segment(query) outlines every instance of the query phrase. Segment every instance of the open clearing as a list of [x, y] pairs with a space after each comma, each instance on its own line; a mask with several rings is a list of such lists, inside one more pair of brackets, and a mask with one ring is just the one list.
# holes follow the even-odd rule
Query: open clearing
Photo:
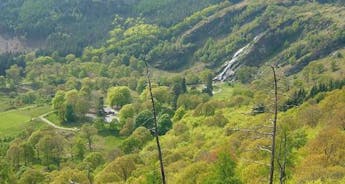
[[0, 136], [12, 136], [17, 134], [21, 132], [28, 123], [34, 118], [36, 118], [41, 115], [50, 111], [51, 110], [49, 106], [40, 106], [38, 107], [29, 107], [13, 110], [6, 111], [4, 112], [0, 112]]

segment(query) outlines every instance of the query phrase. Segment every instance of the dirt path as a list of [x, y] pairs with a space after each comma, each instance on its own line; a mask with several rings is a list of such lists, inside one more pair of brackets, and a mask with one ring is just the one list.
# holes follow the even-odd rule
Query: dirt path
[[51, 112], [47, 113], [40, 116], [37, 118], [39, 119], [46, 123], [54, 128], [61, 130], [69, 131], [73, 131], [76, 132], [80, 130], [81, 129], [75, 128], [77, 127], [72, 128], [68, 128], [59, 126], [55, 124], [44, 117], [52, 113], [54, 113], [54, 111]]

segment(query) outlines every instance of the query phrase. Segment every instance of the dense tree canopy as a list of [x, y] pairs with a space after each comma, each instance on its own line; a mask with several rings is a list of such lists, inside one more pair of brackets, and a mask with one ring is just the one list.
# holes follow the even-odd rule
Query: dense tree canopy
[[[21, 183], [100, 183], [162, 183], [157, 154], [157, 143], [159, 139], [167, 183], [209, 183], [256, 183], [260, 184], [268, 181], [272, 134], [271, 123], [273, 108], [272, 98], [273, 80], [270, 66], [276, 67], [278, 82], [278, 116], [275, 152], [274, 183], [343, 184], [345, 179], [344, 152], [345, 106], [344, 51], [345, 35], [343, 18], [345, 14], [342, 1], [336, 0], [299, 1], [263, 0], [252, 1], [246, 0], [92, 0], [1, 0], [0, 5], [0, 131], [0, 183], [10, 184]], [[220, 74], [225, 74], [229, 77], [221, 82], [214, 77]], [[157, 129], [155, 125], [152, 101], [155, 105]], [[148, 85], [148, 76], [152, 85]]]

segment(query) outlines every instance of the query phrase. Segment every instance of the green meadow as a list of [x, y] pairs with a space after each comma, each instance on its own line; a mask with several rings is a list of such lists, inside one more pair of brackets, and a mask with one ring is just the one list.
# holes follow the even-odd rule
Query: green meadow
[[16, 135], [22, 131], [25, 127], [30, 122], [37, 117], [41, 115], [50, 111], [50, 107], [48, 106], [41, 106], [37, 107], [33, 106], [29, 106], [24, 108], [6, 111], [4, 112], [0, 112], [0, 136], [12, 136]]

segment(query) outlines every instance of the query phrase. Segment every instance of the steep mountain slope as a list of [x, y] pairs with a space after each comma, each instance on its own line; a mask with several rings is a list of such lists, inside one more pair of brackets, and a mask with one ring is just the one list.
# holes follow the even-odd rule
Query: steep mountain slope
[[[134, 35], [140, 39], [144, 39], [151, 40], [145, 48], [139, 49], [131, 48], [132, 52], [126, 49], [122, 51], [115, 51], [118, 46], [122, 48], [122, 44], [112, 45], [112, 41], [108, 41], [108, 45], [103, 48], [109, 52], [115, 52], [115, 54], [129, 54], [141, 59], [147, 59], [158, 68], [172, 70], [182, 67], [190, 66], [200, 61], [204, 63], [209, 67], [214, 68], [221, 66], [227, 60], [231, 59], [234, 53], [247, 44], [259, 34], [264, 34], [257, 42], [251, 51], [242, 58], [244, 65], [251, 66], [259, 66], [267, 62], [275, 62], [281, 65], [288, 65], [292, 68], [286, 73], [290, 74], [299, 71], [309, 62], [316, 59], [324, 57], [334, 51], [344, 46], [345, 35], [343, 22], [340, 17], [332, 16], [332, 12], [338, 12], [338, 16], [344, 13], [344, 7], [333, 4], [325, 4], [311, 3], [307, 1], [285, 2], [248, 2], [244, 1], [237, 4], [223, 3], [202, 10], [187, 18], [182, 22], [168, 28], [161, 27], [153, 24], [149, 25], [157, 28], [156, 32], [148, 35]], [[126, 32], [126, 29], [136, 29], [134, 25], [127, 27], [122, 27], [123, 31], [113, 35], [117, 40], [127, 44], [127, 40], [131, 40], [135, 46], [136, 41], [128, 35], [120, 35]]]
[[[63, 54], [73, 53], [80, 54], [83, 48], [89, 45], [96, 45], [101, 43], [106, 37], [112, 25], [112, 21], [116, 14], [125, 17], [131, 17], [144, 16], [148, 22], [163, 25], [170, 25], [179, 21], [196, 11], [215, 3], [220, 2], [220, 0], [214, 0], [190, 1], [185, 1], [167, 0], [163, 1], [141, 0], [119, 0], [115, 1], [109, 0], [94, 1], [90, 0], [83, 1], [77, 0], [68, 1], [42, 0], [38, 1], [28, 0], [5, 0], [0, 2], [0, 20], [0, 31], [11, 36], [15, 35], [21, 38], [28, 43], [37, 42], [42, 43], [38, 46], [36, 43], [36, 47], [51, 52], [56, 50]], [[186, 6], [190, 4], [194, 6]]]

